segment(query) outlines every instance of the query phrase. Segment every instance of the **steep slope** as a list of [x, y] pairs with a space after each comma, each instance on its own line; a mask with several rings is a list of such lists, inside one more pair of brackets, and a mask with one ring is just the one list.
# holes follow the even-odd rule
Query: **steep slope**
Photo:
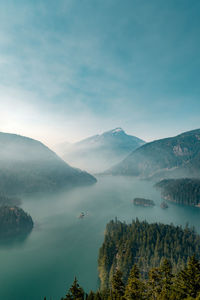
[[[102, 172], [106, 169], [117, 163], [127, 156], [131, 152], [145, 143], [144, 141], [136, 137], [126, 134], [122, 128], [116, 128], [100, 135], [96, 135], [83, 140], [74, 144], [70, 146], [60, 145], [65, 149], [64, 153], [59, 152], [65, 160], [70, 162], [74, 166], [86, 169], [87, 171], [95, 173]], [[58, 148], [61, 149], [61, 147]]]
[[107, 171], [107, 173], [125, 175], [136, 176], [144, 178], [155, 178], [156, 180], [160, 178], [171, 177], [181, 177], [200, 176], [200, 129], [186, 132], [175, 137], [158, 140], [148, 143], [144, 145], [138, 149], [134, 151], [126, 158], [120, 163]]
[[42, 191], [52, 191], [56, 189], [79, 185], [90, 184], [97, 182], [95, 178], [89, 174], [80, 170], [71, 167], [67, 164], [52, 151], [50, 149], [40, 142], [29, 138], [13, 134], [0, 133], [0, 191], [1, 191], [8, 195], [17, 195], [22, 193], [26, 193]]
[[149, 268], [158, 267], [163, 259], [166, 258], [170, 260], [174, 272], [180, 270], [190, 256], [195, 254], [199, 259], [200, 243], [200, 236], [194, 230], [187, 227], [183, 228], [172, 224], [168, 225], [160, 223], [154, 223], [150, 224], [145, 221], [140, 221], [137, 219], [130, 224], [123, 223], [117, 220], [111, 221], [107, 224], [103, 243], [99, 251], [98, 266], [100, 280], [102, 289], [109, 287], [116, 269], [122, 271], [125, 282], [126, 281], [132, 266], [136, 263], [142, 272], [144, 278], [148, 276]]

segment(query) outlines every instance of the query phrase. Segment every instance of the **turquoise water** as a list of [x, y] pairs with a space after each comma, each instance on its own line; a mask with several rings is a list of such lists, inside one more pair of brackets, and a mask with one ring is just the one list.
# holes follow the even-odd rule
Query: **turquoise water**
[[[76, 189], [68, 192], [46, 196], [24, 199], [22, 207], [31, 214], [35, 222], [34, 229], [27, 239], [10, 245], [0, 245], [0, 300], [40, 300], [47, 296], [47, 299], [57, 300], [64, 296], [72, 282], [75, 276], [77, 276], [80, 284], [87, 290], [98, 288], [97, 262], [98, 250], [102, 243], [104, 234], [104, 230], [107, 222], [116, 217], [120, 220], [128, 222], [137, 217], [141, 220], [145, 219], [150, 222], [156, 222], [173, 223], [179, 225], [185, 225], [187, 221], [200, 232], [200, 209], [184, 206], [177, 205], [169, 203], [169, 208], [164, 210], [159, 207], [161, 200], [159, 191], [155, 190], [150, 182], [137, 181], [127, 177], [113, 177], [107, 176], [103, 177], [99, 177], [96, 185], [88, 187]], [[131, 201], [135, 197], [144, 197], [152, 199], [156, 202], [156, 207], [134, 207]], [[77, 218], [82, 211], [86, 213], [86, 217], [82, 219]]]

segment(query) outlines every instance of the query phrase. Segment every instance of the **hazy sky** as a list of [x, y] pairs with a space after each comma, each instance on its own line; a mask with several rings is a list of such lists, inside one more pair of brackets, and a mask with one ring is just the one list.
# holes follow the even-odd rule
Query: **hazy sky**
[[73, 141], [120, 126], [128, 132], [146, 140], [175, 135], [180, 132], [200, 127], [200, 0], [69, 0], [0, 0], [0, 131], [17, 133], [38, 139], [50, 145], [65, 141]]

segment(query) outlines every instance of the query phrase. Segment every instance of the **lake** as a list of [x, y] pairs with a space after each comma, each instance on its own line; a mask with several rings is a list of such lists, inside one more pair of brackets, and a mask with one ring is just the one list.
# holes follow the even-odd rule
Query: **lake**
[[[87, 291], [98, 288], [97, 260], [98, 256], [98, 250], [103, 242], [105, 226], [107, 222], [116, 217], [120, 220], [130, 222], [132, 219], [137, 217], [141, 220], [146, 220], [150, 222], [154, 222], [173, 223], [177, 225], [184, 225], [188, 222], [191, 226], [195, 226], [197, 231], [200, 232], [200, 209], [196, 208], [178, 205], [169, 203], [169, 208], [165, 210], [160, 208], [161, 199], [160, 192], [154, 189], [151, 182], [140, 181], [127, 177], [100, 176], [102, 177], [97, 177], [98, 183], [92, 186], [79, 188], [66, 192], [23, 199], [22, 208], [31, 215], [35, 223], [34, 229], [26, 240], [0, 246], [0, 299], [5, 300], [43, 300], [44, 296], [52, 300], [58, 300], [65, 295], [76, 275], [79, 282]], [[157, 206], [151, 207], [137, 207], [132, 204], [133, 197], [142, 197], [154, 200]], [[87, 215], [82, 219], [78, 218], [82, 211]]]

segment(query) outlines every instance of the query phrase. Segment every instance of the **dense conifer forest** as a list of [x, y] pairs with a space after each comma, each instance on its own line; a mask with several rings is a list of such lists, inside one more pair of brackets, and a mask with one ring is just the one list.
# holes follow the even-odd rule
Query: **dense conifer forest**
[[145, 206], [154, 206], [155, 204], [153, 200], [142, 198], [134, 198], [133, 200], [133, 204], [135, 205], [147, 207]]
[[194, 254], [196, 254], [199, 259], [200, 249], [200, 236], [192, 229], [187, 226], [184, 228], [178, 226], [161, 224], [156, 223], [150, 224], [145, 221], [140, 222], [138, 219], [134, 220], [131, 224], [122, 223], [116, 219], [115, 221], [110, 221], [107, 225], [103, 244], [99, 251], [99, 257], [98, 261], [99, 275], [101, 283], [101, 288], [104, 289], [109, 287], [116, 269], [120, 269], [123, 274], [123, 279], [126, 283], [132, 266], [137, 264], [141, 272], [142, 278], [147, 278], [150, 268], [158, 267], [164, 258], [169, 259], [172, 266], [172, 271], [177, 272], [184, 266], [188, 258]]
[[[65, 297], [61, 298], [61, 300], [130, 300], [185, 300], [183, 299], [191, 300], [193, 299], [200, 300], [200, 262], [193, 256], [189, 258], [187, 263], [179, 272], [173, 273], [172, 269], [172, 265], [169, 260], [163, 259], [159, 267], [151, 268], [148, 274], [148, 279], [142, 279], [140, 270], [136, 264], [133, 265], [129, 273], [127, 282], [124, 282], [123, 278], [123, 274], [120, 269], [116, 269], [113, 275], [110, 285], [107, 289], [99, 290], [95, 292], [91, 291], [87, 294], [79, 284], [77, 279], [75, 278]], [[46, 296], [43, 300], [47, 300]]]
[[175, 203], [190, 205], [195, 206], [199, 206], [200, 204], [200, 179], [184, 178], [182, 179], [165, 179], [159, 182], [155, 185], [156, 187], [161, 189], [161, 193], [163, 198], [170, 201], [177, 202]]
[[[190, 229], [187, 225], [183, 228], [179, 226], [159, 224], [157, 223], [149, 224], [145, 221], [140, 222], [137, 218], [130, 224], [123, 223], [117, 220], [108, 222], [106, 229], [104, 242], [99, 252], [99, 274], [101, 282], [100, 289], [87, 293], [79, 284], [76, 277], [74, 281], [64, 297], [60, 300], [155, 300], [180, 300], [184, 299], [191, 300], [200, 300], [200, 236], [196, 233], [194, 229]], [[48, 300], [45, 296], [44, 300]]]
[[32, 230], [33, 226], [33, 221], [30, 215], [29, 215], [22, 209], [18, 207], [14, 206], [13, 207], [9, 206], [0, 206], [0, 239], [3, 239], [11, 237], [15, 237], [22, 234], [27, 234]]

